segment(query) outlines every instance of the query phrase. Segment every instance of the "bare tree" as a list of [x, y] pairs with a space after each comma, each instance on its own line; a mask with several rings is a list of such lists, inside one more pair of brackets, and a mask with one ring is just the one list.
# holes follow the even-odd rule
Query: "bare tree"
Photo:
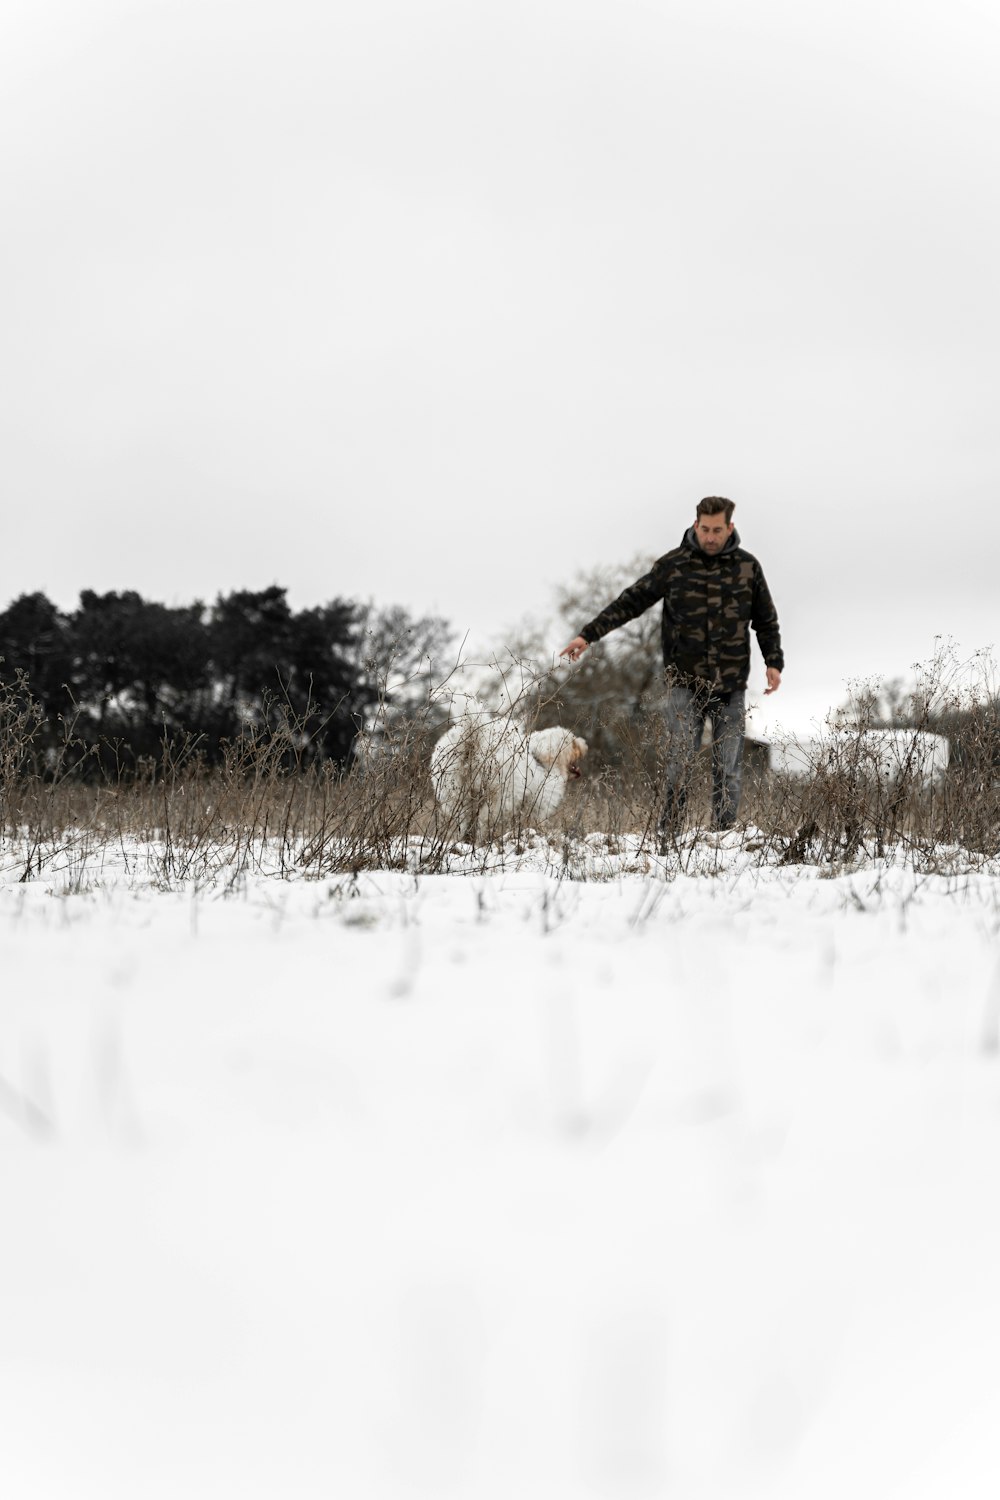
[[[592, 647], [576, 667], [556, 666], [539, 690], [538, 725], [560, 723], [571, 727], [588, 741], [594, 764], [619, 764], [635, 747], [648, 723], [647, 711], [661, 695], [663, 675], [659, 608], [653, 608]], [[555, 643], [562, 644], [651, 566], [652, 559], [641, 555], [619, 566], [604, 565], [581, 571], [555, 590], [555, 614], [548, 621], [525, 621], [510, 632], [503, 649], [513, 657], [552, 662]]]

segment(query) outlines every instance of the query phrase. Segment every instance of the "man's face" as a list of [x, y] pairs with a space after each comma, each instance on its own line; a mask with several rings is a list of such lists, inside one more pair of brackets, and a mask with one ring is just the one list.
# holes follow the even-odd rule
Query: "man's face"
[[727, 522], [723, 513], [719, 514], [696, 516], [695, 533], [699, 546], [707, 553], [712, 554], [718, 553], [723, 548], [734, 528], [732, 521]]

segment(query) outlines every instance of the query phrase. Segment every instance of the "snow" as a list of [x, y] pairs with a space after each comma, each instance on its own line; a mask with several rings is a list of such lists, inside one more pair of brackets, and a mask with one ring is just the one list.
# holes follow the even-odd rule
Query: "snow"
[[261, 866], [209, 883], [168, 879], [155, 848], [68, 858], [22, 884], [12, 857], [1, 889], [0, 1138], [4, 1192], [0, 1301], [4, 1495], [14, 1500], [209, 1497], [683, 1497], [994, 1496], [1000, 1478], [1000, 1176], [1000, 877], [993, 873], [932, 874], [881, 864], [826, 878], [815, 868], [754, 868], [730, 839], [675, 868], [591, 841], [571, 866], [538, 841], [488, 865], [459, 854], [454, 874], [391, 872], [281, 881]]

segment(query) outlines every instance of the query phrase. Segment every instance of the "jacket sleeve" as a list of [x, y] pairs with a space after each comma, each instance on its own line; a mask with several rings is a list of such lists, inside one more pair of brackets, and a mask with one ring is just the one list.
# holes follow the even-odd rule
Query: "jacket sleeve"
[[784, 658], [781, 643], [779, 625], [776, 609], [762, 570], [758, 567], [754, 587], [751, 622], [766, 665], [775, 668], [780, 672], [784, 670]]
[[579, 632], [580, 636], [590, 644], [596, 642], [615, 629], [640, 615], [664, 595], [664, 584], [658, 562], [652, 569], [627, 588]]

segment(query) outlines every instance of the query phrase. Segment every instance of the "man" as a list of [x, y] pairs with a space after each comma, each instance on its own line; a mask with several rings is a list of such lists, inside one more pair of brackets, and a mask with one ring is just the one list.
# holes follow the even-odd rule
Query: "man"
[[767, 671], [766, 695], [778, 690], [784, 665], [777, 614], [759, 562], [742, 548], [732, 520], [735, 502], [713, 495], [698, 502], [694, 525], [685, 532], [680, 545], [657, 560], [650, 571], [626, 589], [578, 634], [560, 654], [576, 662], [588, 646], [640, 614], [658, 600], [663, 600], [662, 645], [666, 677], [665, 719], [670, 738], [665, 771], [666, 797], [658, 828], [662, 850], [677, 832], [685, 802], [687, 781], [707, 718], [711, 721], [713, 738], [712, 827], [725, 830], [734, 824], [741, 796], [746, 687], [750, 670], [750, 627], [755, 631]]

